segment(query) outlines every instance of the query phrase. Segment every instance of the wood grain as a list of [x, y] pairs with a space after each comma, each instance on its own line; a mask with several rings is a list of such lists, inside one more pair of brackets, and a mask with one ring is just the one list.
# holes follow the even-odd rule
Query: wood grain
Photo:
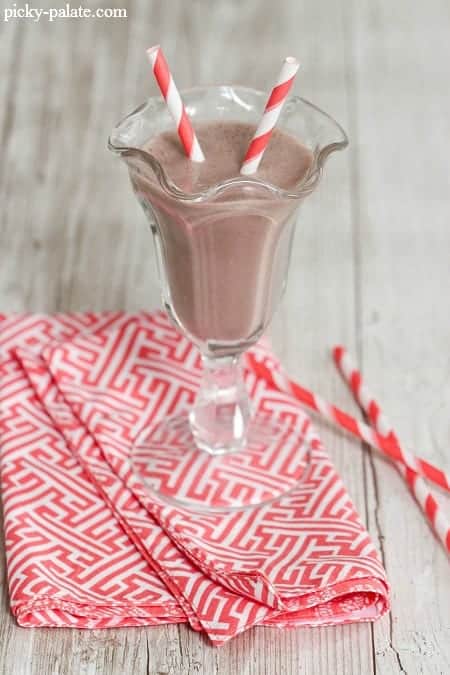
[[[359, 252], [357, 273], [360, 358], [369, 381], [376, 383], [380, 398], [405, 444], [420, 449], [439, 464], [448, 465], [450, 385], [449, 352], [449, 314], [441, 299], [450, 296], [448, 202], [448, 178], [450, 174], [450, 96], [442, 81], [450, 74], [447, 44], [439, 38], [450, 23], [450, 7], [434, 0], [425, 9], [416, 3], [397, 2], [394, 17], [388, 4], [374, 8], [371, 2], [358, 3], [358, 20], [355, 26], [354, 61], [357, 65], [354, 108], [358, 111], [358, 163], [359, 189], [355, 209], [358, 225]], [[448, 561], [414, 504], [409, 502], [402, 482], [390, 467], [374, 458], [369, 469], [375, 485], [369, 508], [373, 533], [377, 533], [392, 586], [394, 611], [389, 621], [374, 626], [376, 665], [381, 673], [394, 668], [433, 675], [450, 671], [450, 590]], [[431, 54], [426, 47], [431, 39], [435, 46]]]
[[[0, 298], [2, 311], [43, 311], [153, 308], [160, 304], [153, 254], [145, 221], [128, 185], [126, 172], [106, 150], [106, 139], [113, 124], [155, 90], [143, 53], [150, 44], [161, 41], [181, 86], [219, 82], [243, 83], [266, 89], [286, 53], [298, 55], [303, 65], [295, 89], [333, 114], [349, 132], [352, 149], [330, 161], [321, 188], [303, 207], [297, 234], [288, 290], [273, 330], [289, 371], [311, 388], [353, 412], [357, 410], [333, 369], [328, 349], [341, 341], [359, 357], [371, 387], [378, 393], [402, 438], [444, 466], [449, 434], [450, 381], [448, 351], [450, 332], [448, 310], [449, 276], [448, 177], [450, 172], [449, 5], [440, 0], [425, 3], [317, 0], [313, 3], [223, 0], [169, 0], [108, 1], [108, 7], [127, 7], [128, 19], [107, 20], [14, 21], [0, 23], [0, 125], [2, 156], [0, 167], [0, 229], [1, 233]], [[20, 629], [8, 611], [4, 558], [1, 564], [0, 672], [8, 675], [107, 674], [187, 675], [396, 674], [450, 672], [450, 593], [447, 561], [394, 470], [351, 440], [317, 422], [323, 437], [359, 511], [381, 549], [392, 586], [393, 614], [376, 624], [305, 630], [254, 629], [217, 651], [185, 626], [101, 631]]]

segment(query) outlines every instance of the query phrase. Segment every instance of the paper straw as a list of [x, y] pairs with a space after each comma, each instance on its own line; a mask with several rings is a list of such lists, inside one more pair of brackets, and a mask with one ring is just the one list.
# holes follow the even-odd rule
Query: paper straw
[[[262, 361], [255, 358], [254, 354], [248, 352], [247, 359], [255, 373], [266, 380], [274, 388], [291, 395], [309, 408], [319, 413], [330, 422], [342, 428], [379, 451], [392, 460], [403, 462], [405, 456], [399, 449], [397, 445], [390, 436], [384, 436], [363, 422], [356, 419], [342, 410], [326, 401], [321, 397], [291, 380], [279, 368], [271, 369]], [[415, 461], [411, 467], [407, 462], [406, 467], [415, 472], [421, 473], [421, 464], [416, 465]], [[429, 476], [429, 480], [433, 481], [433, 477]], [[436, 468], [435, 476], [439, 475]]]
[[[378, 404], [362, 381], [362, 376], [347, 351], [342, 346], [338, 346], [333, 349], [333, 358], [338, 369], [346, 382], [350, 387], [356, 400], [368, 417], [377, 431], [384, 436], [389, 436], [393, 431], [392, 427], [385, 416], [381, 412]], [[400, 461], [412, 470], [420, 474], [446, 491], [450, 491], [450, 478], [447, 473], [425, 460], [404, 449], [399, 447], [398, 451]]]
[[199, 162], [203, 162], [205, 158], [196, 136], [191, 122], [187, 114], [180, 95], [172, 76], [164, 55], [160, 46], [156, 45], [147, 50], [147, 54], [151, 63], [155, 79], [166, 102], [169, 111], [175, 122], [180, 140], [187, 155], [192, 161]]
[[397, 463], [397, 467], [407, 483], [410, 490], [420, 506], [437, 537], [438, 537], [447, 553], [450, 554], [450, 526], [448, 518], [445, 515], [442, 508], [432, 494], [428, 489], [424, 480], [418, 473], [411, 470], [400, 463]]
[[240, 172], [241, 174], [250, 175], [256, 172], [266, 149], [275, 126], [292, 85], [299, 66], [298, 61], [293, 57], [287, 57], [284, 62], [279, 76], [266, 104], [264, 112], [261, 120], [246, 152]]
[[[402, 458], [396, 465], [421, 508], [434, 531], [442, 543], [446, 551], [450, 554], [450, 525], [442, 509], [426, 485], [424, 480], [419, 476], [418, 469], [423, 467], [423, 461], [404, 451], [396, 434], [390, 423], [381, 410], [379, 404], [363, 382], [361, 373], [357, 368], [349, 354], [342, 346], [333, 349], [333, 357], [338, 368], [342, 375], [344, 380], [350, 388], [356, 401], [367, 416], [376, 430], [384, 436], [389, 436], [398, 448], [399, 453]], [[411, 469], [407, 464], [415, 462], [418, 470]], [[435, 475], [435, 466], [433, 474]]]

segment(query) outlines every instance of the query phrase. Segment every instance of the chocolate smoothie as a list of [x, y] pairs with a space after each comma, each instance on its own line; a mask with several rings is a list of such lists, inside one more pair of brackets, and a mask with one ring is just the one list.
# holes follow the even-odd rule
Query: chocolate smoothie
[[238, 178], [242, 160], [255, 129], [251, 124], [215, 121], [196, 124], [196, 133], [206, 158], [203, 163], [195, 163], [186, 158], [176, 133], [165, 132], [149, 140], [143, 149], [159, 161], [168, 179], [183, 193], [201, 193], [211, 188], [208, 198], [195, 201], [179, 198], [163, 190], [157, 180], [151, 181], [140, 173], [132, 176], [133, 186], [144, 208], [153, 212], [156, 222], [156, 244], [160, 251], [164, 299], [167, 309], [195, 342], [218, 354], [235, 353], [237, 345], [248, 346], [262, 334], [276, 307], [285, 285], [290, 248], [298, 201], [270, 188], [267, 184], [293, 192], [313, 164], [312, 152], [292, 136], [275, 129], [255, 178], [265, 182], [261, 185], [246, 176], [237, 184], [232, 181], [224, 188], [222, 182]]

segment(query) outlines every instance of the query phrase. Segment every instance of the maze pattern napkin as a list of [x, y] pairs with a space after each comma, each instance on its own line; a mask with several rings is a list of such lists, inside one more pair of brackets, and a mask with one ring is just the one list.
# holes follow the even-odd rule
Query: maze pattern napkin
[[311, 463], [305, 478], [292, 494], [275, 504], [246, 512], [208, 514], [170, 507], [151, 498], [132, 471], [129, 458], [134, 439], [144, 429], [191, 404], [202, 372], [197, 350], [171, 326], [164, 313], [130, 315], [120, 313], [5, 317], [0, 324], [1, 364], [0, 410], [2, 499], [11, 608], [21, 625], [96, 627], [138, 625], [188, 621], [194, 630], [203, 630], [217, 646], [253, 625], [318, 625], [374, 620], [388, 609], [388, 588], [385, 574], [372, 543], [307, 416], [293, 399], [272, 389], [248, 370], [246, 377], [255, 407], [289, 421], [312, 445]]

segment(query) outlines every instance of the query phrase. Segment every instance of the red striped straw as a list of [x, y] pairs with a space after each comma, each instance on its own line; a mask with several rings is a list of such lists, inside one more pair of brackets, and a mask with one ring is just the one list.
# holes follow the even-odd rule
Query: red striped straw
[[268, 144], [274, 128], [276, 124], [299, 67], [299, 62], [293, 57], [287, 57], [284, 62], [279, 76], [266, 104], [262, 118], [252, 139], [248, 148], [241, 167], [240, 173], [246, 175], [254, 174], [257, 170]]
[[447, 553], [450, 554], [450, 526], [449, 521], [439, 504], [427, 487], [425, 481], [415, 472], [405, 467], [405, 466], [397, 462], [397, 467], [404, 478], [411, 492], [420, 506], [437, 537], [438, 537]]
[[191, 122], [187, 114], [179, 92], [176, 86], [161, 47], [157, 45], [147, 49], [147, 54], [152, 65], [153, 72], [155, 79], [166, 102], [169, 111], [175, 122], [180, 140], [187, 155], [192, 161], [199, 162], [203, 162], [205, 158], [196, 136]]
[[434, 531], [448, 553], [450, 553], [450, 524], [438, 503], [417, 471], [408, 467], [408, 463], [415, 462], [418, 468], [422, 466], [422, 461], [402, 449], [400, 442], [394, 430], [386, 417], [382, 412], [378, 403], [363, 382], [361, 374], [348, 353], [342, 346], [333, 348], [333, 358], [346, 383], [350, 388], [356, 401], [367, 416], [375, 429], [386, 437], [390, 437], [392, 441], [397, 447], [401, 459], [395, 464], [404, 478], [411, 492], [417, 501]]
[[[291, 380], [280, 370], [276, 368], [271, 368], [262, 361], [255, 358], [254, 354], [248, 353], [247, 358], [254, 372], [267, 381], [269, 385], [278, 390], [289, 394], [311, 409], [319, 413], [323, 417], [335, 425], [346, 430], [354, 436], [378, 450], [384, 455], [394, 461], [404, 462], [407, 468], [411, 471], [421, 473], [424, 460], [414, 461], [412, 467], [409, 463], [408, 456], [401, 452], [390, 436], [384, 436], [363, 422], [356, 419], [342, 410], [326, 401], [321, 397]], [[429, 465], [433, 470], [427, 478], [444, 489], [449, 490], [448, 485], [440, 482], [442, 472], [436, 467], [430, 464]]]
[[[350, 387], [356, 400], [362, 409], [366, 413], [374, 428], [381, 434], [386, 437], [391, 434], [395, 435], [391, 426], [387, 419], [382, 413], [376, 401], [362, 381], [362, 376], [345, 348], [337, 345], [333, 350], [333, 358], [337, 367], [344, 379]], [[423, 476], [445, 490], [450, 492], [450, 478], [447, 473], [438, 468], [434, 465], [404, 449], [398, 448], [399, 459], [405, 466]]]

